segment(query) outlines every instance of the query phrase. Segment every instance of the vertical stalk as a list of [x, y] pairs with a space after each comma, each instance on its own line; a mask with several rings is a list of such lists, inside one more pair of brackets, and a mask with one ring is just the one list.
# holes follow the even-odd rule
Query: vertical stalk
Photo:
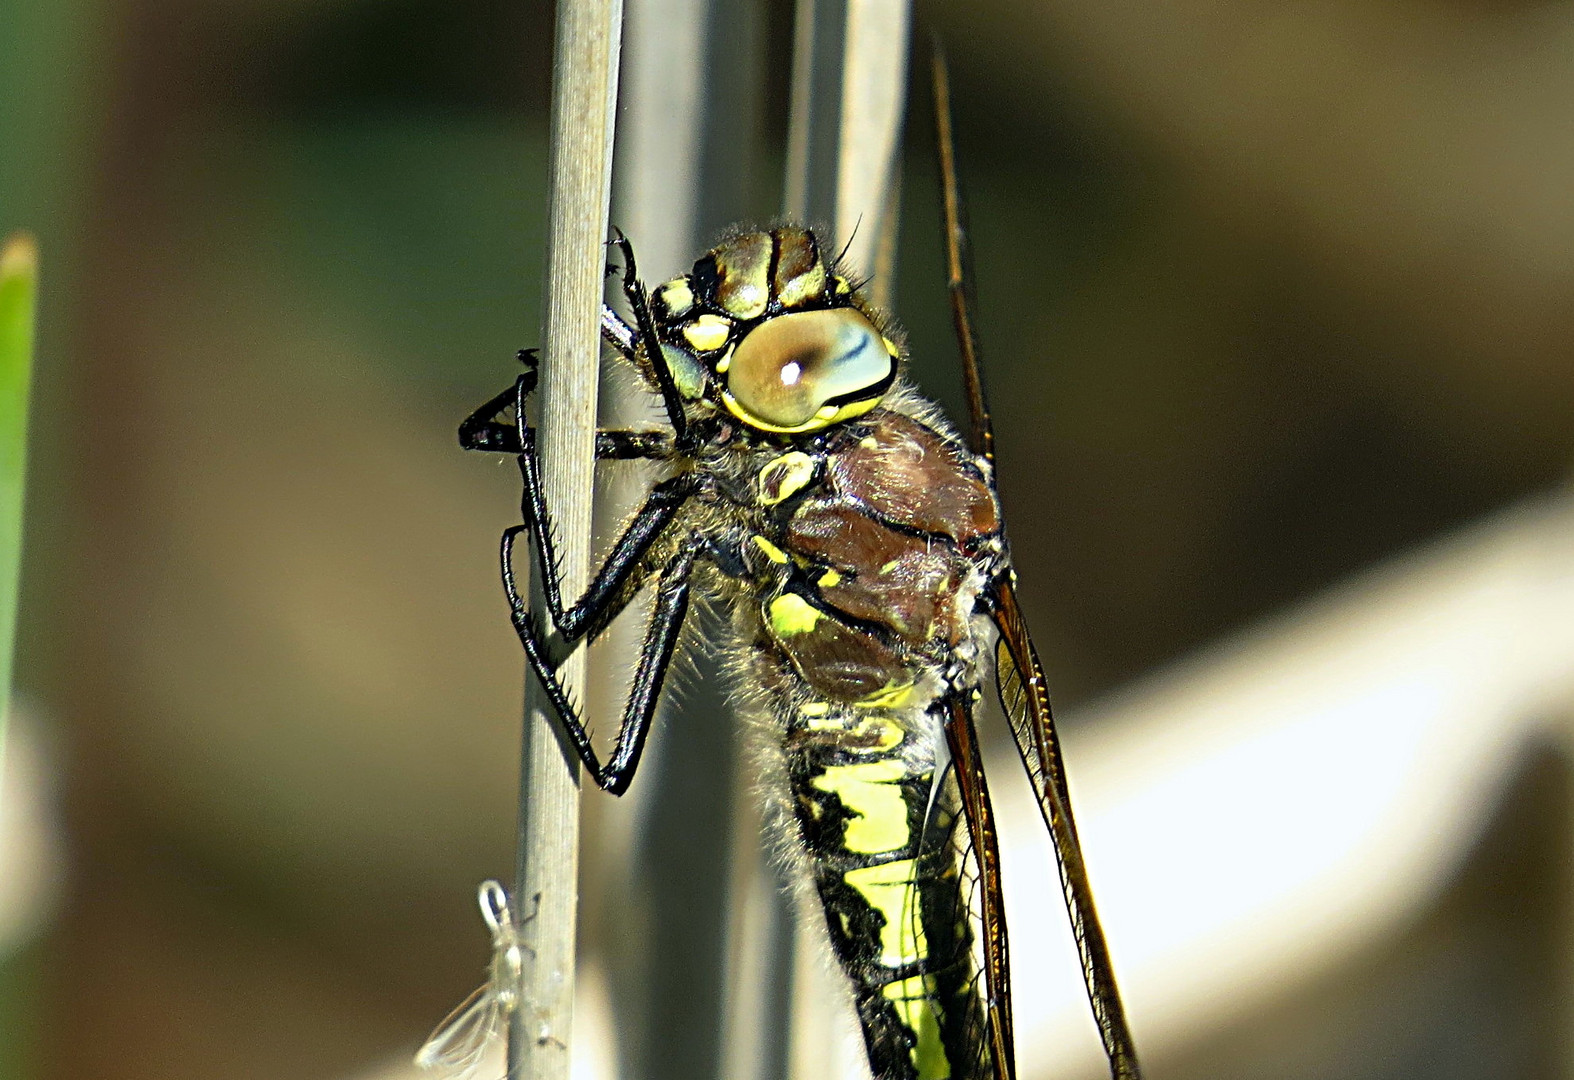
[[[627, 886], [619, 896], [617, 925], [601, 920], [618, 942], [624, 1018], [618, 1024], [626, 1075], [662, 1080], [723, 1076], [731, 1080], [780, 1080], [784, 1073], [776, 1030], [784, 1015], [786, 981], [771, 934], [757, 934], [756, 908], [781, 906], [773, 877], [764, 867], [753, 778], [738, 775], [740, 737], [735, 725], [700, 720], [730, 715], [716, 656], [688, 654], [697, 678], [681, 679], [681, 709], [649, 747], [634, 788], [602, 821], [622, 820], [623, 866], [607, 869]], [[754, 197], [765, 153], [760, 138], [765, 112], [766, 19], [762, 0], [628, 0], [613, 218], [634, 238], [647, 281], [683, 270], [730, 225], [772, 218], [773, 208]], [[628, 630], [626, 658], [638, 645], [638, 626], [627, 620], [612, 635]], [[639, 391], [644, 409], [635, 420], [661, 421], [649, 413], [651, 394]], [[606, 835], [595, 840], [611, 855]], [[740, 885], [739, 868], [753, 870]]]
[[[656, 1080], [706, 1075], [704, 1024], [714, 1016], [719, 987], [707, 981], [704, 948], [683, 948], [685, 936], [715, 931], [702, 916], [686, 924], [679, 912], [707, 910], [709, 879], [685, 872], [693, 855], [668, 852], [663, 845], [677, 834], [703, 849], [706, 823], [692, 814], [684, 795], [697, 790], [685, 777], [703, 766], [686, 746], [709, 728], [680, 722], [664, 725], [645, 752], [636, 782], [619, 800], [602, 800], [584, 851], [597, 864], [586, 868], [585, 938], [602, 951], [614, 1013], [618, 1075]], [[644, 280], [655, 283], [688, 266], [696, 256], [707, 77], [708, 16], [713, 0], [626, 0], [618, 141], [613, 194], [613, 220], [633, 241]], [[586, 704], [615, 726], [631, 681], [629, 660], [642, 648], [645, 612], [638, 603], [602, 635], [599, 648], [590, 655], [591, 690]], [[644, 463], [627, 463], [603, 472], [597, 494], [598, 522], [624, 522], [649, 489], [658, 471]], [[650, 390], [627, 377], [605, 380], [603, 414], [609, 424], [633, 427], [661, 425], [666, 420]], [[679, 907], [669, 897], [674, 883], [685, 892]]]
[[837, 252], [846, 246], [850, 265], [873, 278], [867, 291], [876, 306], [887, 307], [892, 300], [896, 228], [900, 189], [900, 142], [908, 60], [909, 0], [797, 0], [784, 210], [788, 216], [831, 230]]
[[0, 247], [0, 764], [3, 764], [10, 693], [19, 579], [29, 391], [31, 380], [36, 291], [37, 251], [31, 236], [17, 235]]
[[[599, 355], [598, 320], [602, 298], [621, 22], [621, 0], [561, 0], [557, 8], [551, 129], [550, 199], [540, 396], [539, 436], [545, 496], [554, 514], [564, 596], [577, 597], [586, 585], [589, 560]], [[527, 954], [508, 1038], [509, 1080], [565, 1080], [569, 1076], [578, 891], [578, 765], [535, 678], [526, 678], [515, 902], [533, 953]], [[582, 698], [584, 662], [582, 648], [561, 665], [559, 675], [572, 698]], [[550, 625], [536, 575], [532, 574], [532, 607], [542, 625]]]
[[[787, 216], [829, 232], [828, 254], [847, 248], [847, 260], [854, 270], [872, 276], [866, 293], [878, 307], [888, 307], [892, 301], [900, 179], [900, 138], [905, 96], [909, 18], [909, 0], [797, 0], [784, 208]], [[823, 932], [808, 921], [821, 918], [817, 912], [801, 919], [794, 940], [789, 1068], [791, 1080], [810, 1080], [867, 1075], [866, 1058], [852, 1016], [834, 1014], [830, 1003], [846, 999], [821, 957]]]

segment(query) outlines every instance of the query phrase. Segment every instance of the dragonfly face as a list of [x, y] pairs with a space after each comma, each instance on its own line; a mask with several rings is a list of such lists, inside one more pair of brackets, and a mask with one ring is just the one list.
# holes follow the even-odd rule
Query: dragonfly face
[[826, 268], [813, 233], [802, 228], [736, 234], [697, 262], [691, 273], [663, 284], [653, 295], [654, 314], [666, 362], [683, 375], [678, 382], [685, 396], [712, 409], [718, 404], [750, 430], [786, 436], [813, 434], [876, 408], [896, 378], [900, 349], [882, 333], [846, 279]]

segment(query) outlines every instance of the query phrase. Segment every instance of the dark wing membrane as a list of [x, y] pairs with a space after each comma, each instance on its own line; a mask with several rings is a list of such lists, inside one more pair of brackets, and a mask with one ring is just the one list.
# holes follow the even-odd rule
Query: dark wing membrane
[[948, 68], [937, 38], [932, 53], [932, 84], [942, 196], [942, 219], [947, 271], [947, 285], [956, 336], [962, 361], [965, 394], [969, 408], [969, 448], [988, 461], [994, 461], [994, 438], [984, 390], [982, 370], [971, 312], [972, 277], [963, 218], [964, 212], [955, 160]]
[[1091, 1005], [1113, 1076], [1117, 1080], [1140, 1080], [1140, 1071], [1101, 925], [1098, 918], [1074, 822], [1062, 758], [1043, 673], [1010, 583], [1003, 580], [998, 587], [994, 620], [1000, 632], [996, 658], [997, 685], [1009, 725], [1054, 844], [1064, 895]]
[[982, 947], [981, 964], [985, 993], [987, 1044], [994, 1063], [993, 1076], [999, 1080], [1012, 1080], [1016, 1076], [1008, 938], [1001, 882], [999, 844], [971, 709], [965, 702], [951, 700], [946, 731], [952, 758], [952, 772], [958, 788], [967, 831], [961, 867], [971, 878], [964, 891]]

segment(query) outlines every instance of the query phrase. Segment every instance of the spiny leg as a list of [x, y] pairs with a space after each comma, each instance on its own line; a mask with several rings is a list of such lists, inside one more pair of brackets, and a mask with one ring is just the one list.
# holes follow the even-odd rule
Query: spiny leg
[[[563, 689], [549, 661], [545, 642], [519, 595], [510, 584], [509, 593], [512, 620], [533, 669], [560, 720], [575, 752], [598, 786], [614, 794], [622, 794], [632, 780], [642, 752], [689, 603], [691, 573], [695, 559], [705, 550], [702, 538], [695, 536], [678, 550], [664, 568], [616, 741], [605, 765], [600, 761], [581, 717]], [[511, 575], [509, 568], [512, 542], [524, 526], [515, 526], [503, 534], [503, 558], [506, 582]]]
[[645, 288], [639, 280], [631, 242], [620, 230], [614, 229], [614, 242], [624, 257], [623, 291], [635, 319], [638, 331], [635, 347], [643, 351], [648, 370], [656, 380], [674, 436], [675, 445], [683, 452], [693, 448], [694, 443], [689, 429], [684, 404], [660, 344]]
[[522, 350], [518, 356], [527, 368], [517, 378], [514, 384], [485, 402], [461, 423], [458, 430], [458, 437], [461, 447], [466, 450], [512, 453], [522, 453], [522, 425], [517, 421], [511, 424], [501, 422], [497, 419], [509, 406], [521, 403], [535, 390], [538, 379], [533, 350]]
[[[517, 407], [536, 387], [536, 373], [533, 367], [520, 375], [515, 384], [490, 399], [477, 409], [460, 425], [458, 434], [461, 447], [466, 450], [514, 454], [534, 452], [534, 431], [527, 426], [499, 420], [500, 415], [511, 406]], [[665, 460], [674, 455], [673, 438], [665, 432], [651, 430], [604, 429], [597, 432], [595, 451], [597, 460]]]
[[505, 533], [503, 569], [505, 589], [512, 607], [522, 606], [512, 567], [512, 536], [528, 528], [535, 548], [543, 593], [555, 629], [567, 645], [575, 642], [605, 614], [605, 609], [621, 594], [624, 585], [651, 547], [670, 524], [683, 504], [701, 488], [694, 473], [684, 473], [657, 484], [614, 544], [583, 595], [571, 606], [564, 609], [549, 510], [546, 505], [534, 446], [517, 456], [524, 483], [522, 510], [525, 522]]
[[[637, 333], [609, 306], [603, 303], [601, 314], [601, 331], [603, 339], [614, 347], [625, 360], [637, 368], [642, 367], [637, 348]], [[609, 266], [609, 272], [617, 270]]]

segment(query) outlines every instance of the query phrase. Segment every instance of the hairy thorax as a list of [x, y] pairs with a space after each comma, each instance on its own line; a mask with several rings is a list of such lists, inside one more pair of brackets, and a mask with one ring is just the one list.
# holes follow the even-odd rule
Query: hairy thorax
[[912, 416], [882, 407], [814, 449], [750, 454], [745, 483], [757, 532], [738, 538], [752, 587], [739, 615], [751, 626], [767, 681], [832, 702], [895, 706], [924, 703], [975, 666], [974, 607], [982, 586], [1000, 565], [1000, 514], [980, 464], [951, 440]]

